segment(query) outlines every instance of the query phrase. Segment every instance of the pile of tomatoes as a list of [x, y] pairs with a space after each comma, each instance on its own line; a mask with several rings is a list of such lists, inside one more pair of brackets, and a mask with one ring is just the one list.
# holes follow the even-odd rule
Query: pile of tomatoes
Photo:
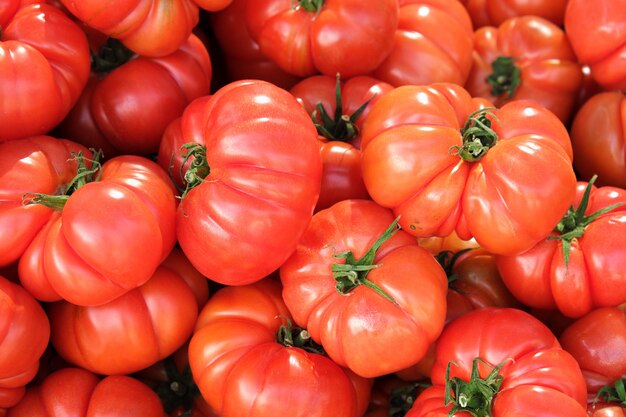
[[616, 417], [626, 413], [626, 0], [65, 0], [0, 0], [0, 417], [276, 417], [452, 417]]

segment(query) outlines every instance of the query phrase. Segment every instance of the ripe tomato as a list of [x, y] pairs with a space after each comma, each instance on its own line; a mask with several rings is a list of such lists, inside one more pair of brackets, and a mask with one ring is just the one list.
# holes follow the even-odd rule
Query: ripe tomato
[[53, 6], [17, 0], [5, 0], [0, 8], [0, 88], [0, 106], [2, 113], [0, 120], [0, 142], [47, 133], [65, 117], [78, 98], [87, 81], [89, 73], [89, 49], [86, 37], [79, 26], [68, 18], [65, 14]]
[[345, 200], [315, 214], [292, 256], [279, 269], [283, 287], [283, 297], [297, 324], [307, 329], [314, 340], [322, 345], [330, 357], [337, 363], [364, 377], [375, 377], [397, 371], [413, 365], [423, 358], [429, 345], [437, 338], [444, 325], [447, 283], [443, 269], [427, 251], [419, 246], [414, 238], [403, 230], [398, 230], [392, 212], [369, 200]]
[[513, 99], [531, 99], [541, 104], [557, 115], [564, 124], [568, 124], [573, 112], [583, 81], [582, 67], [578, 62], [565, 33], [559, 26], [537, 16], [526, 15], [508, 19], [498, 26], [487, 26], [476, 30], [474, 40], [473, 65], [465, 86], [469, 93], [473, 96], [486, 98], [498, 107]]
[[446, 83], [427, 86], [401, 86], [383, 95], [372, 107], [362, 129], [363, 178], [371, 198], [382, 206], [392, 208], [404, 230], [418, 237], [449, 236], [454, 230], [461, 239], [468, 240], [473, 236], [479, 245], [490, 253], [522, 253], [547, 236], [574, 199], [576, 178], [572, 166], [572, 151], [568, 132], [555, 115], [535, 102], [527, 100], [513, 100], [499, 109], [484, 109], [491, 103], [472, 97], [460, 86]]
[[[250, 283], [261, 279], [278, 268], [291, 253], [308, 224], [319, 195], [321, 180], [322, 165], [316, 131], [311, 118], [290, 93], [267, 82], [247, 80], [229, 84], [214, 94], [196, 99], [187, 107], [182, 116], [171, 123], [166, 130], [159, 151], [158, 162], [164, 167], [169, 167], [177, 182], [182, 182], [181, 170], [185, 171], [189, 190], [183, 193], [177, 216], [176, 233], [181, 247], [194, 266], [204, 275], [215, 281], [229, 285]], [[180, 148], [187, 143], [191, 143], [191, 150]]]
[[[299, 337], [307, 334], [301, 330], [294, 332], [280, 324], [291, 322], [289, 313], [282, 299], [280, 283], [275, 280], [265, 279], [248, 285], [224, 287], [216, 292], [202, 310], [189, 346], [189, 362], [194, 379], [207, 403], [223, 417], [272, 416], [284, 415], [286, 409], [292, 417], [361, 417], [367, 408], [372, 381], [357, 376], [339, 366], [324, 355], [312, 352], [301, 346]], [[284, 337], [277, 339], [277, 334]]]
[[374, 76], [395, 86], [411, 84], [418, 85], [425, 85], [437, 82], [448, 82], [463, 85], [467, 78], [472, 64], [473, 26], [468, 12], [459, 1], [441, 0], [400, 0], [399, 19], [398, 27], [393, 38], [393, 48], [388, 56], [373, 72]]
[[594, 175], [598, 176], [596, 185], [609, 185], [626, 189], [626, 134], [623, 127], [626, 123], [626, 100], [623, 93], [618, 91], [606, 91], [597, 93], [584, 102], [573, 118], [570, 133], [574, 155], [574, 167], [582, 180], [589, 181]]
[[559, 26], [563, 25], [565, 10], [568, 0], [509, 0], [505, 1], [497, 0], [461, 0], [465, 5], [471, 17], [475, 28], [479, 28], [485, 26], [498, 26], [506, 20], [513, 17], [531, 15], [543, 18]]
[[2, 410], [14, 406], [24, 395], [25, 386], [35, 377], [39, 367], [39, 362], [49, 342], [50, 334], [50, 326], [47, 316], [40, 304], [26, 291], [20, 286], [0, 276], [0, 415]]
[[584, 379], [576, 360], [566, 351], [561, 348], [558, 341], [548, 328], [532, 316], [518, 309], [489, 307], [470, 312], [448, 324], [442, 333], [436, 346], [435, 363], [431, 372], [432, 387], [426, 389], [416, 400], [406, 417], [464, 416], [474, 415], [500, 417], [516, 415], [551, 417], [585, 417], [586, 391]]
[[57, 371], [49, 375], [41, 384], [29, 386], [23, 399], [14, 407], [8, 411], [7, 417], [165, 417], [164, 411], [158, 396], [146, 385], [131, 377], [123, 375], [109, 376], [102, 379], [90, 372], [80, 368], [69, 367]]
[[253, 2], [247, 2], [246, 11], [246, 24], [251, 37], [258, 43], [261, 51], [281, 68], [289, 73], [303, 77], [309, 76], [319, 73], [334, 76], [338, 73], [347, 78], [359, 75], [366, 75], [379, 66], [392, 49], [394, 36], [398, 23], [398, 0], [381, 0], [366, 2], [358, 0], [257, 0]]
[[[526, 305], [542, 309], [557, 309], [567, 317], [578, 318], [599, 307], [615, 306], [626, 302], [626, 259], [623, 255], [626, 250], [626, 204], [611, 210], [611, 205], [626, 203], [626, 190], [608, 186], [597, 188], [586, 182], [579, 182], [576, 190], [577, 198], [572, 208], [563, 215], [554, 232], [525, 253], [513, 256], [498, 256], [497, 263], [503, 280], [513, 295]], [[588, 200], [583, 204], [585, 192], [588, 187]]]

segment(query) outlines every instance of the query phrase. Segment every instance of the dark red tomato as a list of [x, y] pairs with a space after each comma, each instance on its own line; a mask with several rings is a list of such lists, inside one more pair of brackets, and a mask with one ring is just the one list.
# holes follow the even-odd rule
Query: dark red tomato
[[431, 373], [432, 387], [426, 389], [417, 399], [412, 409], [407, 413], [406, 417], [437, 417], [442, 416], [469, 417], [473, 415], [500, 417], [511, 416], [586, 417], [587, 392], [583, 375], [575, 359], [566, 351], [561, 348], [557, 339], [546, 326], [529, 314], [517, 309], [488, 307], [470, 312], [448, 324], [441, 335], [436, 346], [435, 361]]
[[366, 75], [379, 66], [393, 48], [393, 36], [398, 24], [398, 0], [381, 0], [365, 2], [358, 0], [257, 0], [253, 2], [247, 2], [246, 11], [246, 24], [251, 37], [258, 43], [263, 54], [273, 60], [281, 68], [289, 73], [304, 77], [319, 73], [334, 76], [338, 73], [347, 78], [359, 75]]
[[230, 285], [250, 283], [261, 279], [277, 269], [292, 252], [309, 222], [320, 192], [322, 165], [315, 127], [309, 115], [290, 93], [267, 82], [256, 80], [248, 80], [229, 84], [214, 94], [196, 99], [187, 107], [182, 116], [169, 124], [161, 143], [158, 162], [172, 173], [177, 182], [181, 183], [184, 174], [189, 188], [183, 194], [177, 217], [176, 233], [181, 247], [194, 266], [211, 280]]
[[397, 29], [393, 38], [393, 48], [390, 54], [373, 72], [374, 76], [395, 86], [411, 84], [416, 85], [424, 85], [436, 82], [448, 82], [463, 85], [468, 77], [472, 61], [473, 39], [474, 32], [471, 20], [467, 11], [459, 1], [441, 0], [400, 0], [399, 20]]
[[486, 98], [499, 107], [510, 100], [519, 99], [528, 99], [536, 101], [557, 115], [564, 124], [568, 124], [573, 113], [583, 81], [582, 67], [578, 61], [562, 28], [547, 20], [536, 16], [527, 15], [508, 19], [499, 25], [482, 27], [475, 32], [472, 70], [464, 86], [473, 96]]
[[23, 399], [14, 407], [8, 411], [7, 417], [166, 417], [159, 398], [148, 386], [135, 379], [124, 375], [106, 377], [102, 380], [96, 375], [84, 369], [71, 367], [59, 370], [49, 375], [41, 384], [29, 386]]
[[568, 0], [509, 0], [505, 1], [499, 0], [461, 0], [465, 5], [471, 17], [475, 28], [479, 28], [485, 26], [498, 26], [509, 18], [528, 15], [538, 16], [547, 20], [558, 26], [562, 26], [564, 18], [565, 10]]
[[429, 346], [439, 335], [444, 324], [447, 286], [445, 272], [432, 255], [418, 245], [414, 237], [398, 228], [392, 212], [370, 200], [344, 200], [316, 213], [292, 255], [280, 268], [280, 277], [283, 284], [283, 297], [297, 325], [307, 328], [313, 340], [320, 344], [335, 362], [365, 377], [381, 376], [412, 366], [423, 358]]
[[[591, 184], [580, 181], [576, 190], [577, 196], [574, 206], [566, 212], [553, 233], [525, 253], [514, 256], [499, 256], [497, 260], [499, 270], [503, 280], [513, 295], [526, 305], [542, 309], [557, 309], [567, 317], [578, 318], [599, 307], [616, 306], [626, 301], [626, 225], [626, 204], [626, 190], [608, 186], [598, 188], [590, 187], [588, 202], [582, 204], [585, 189]], [[607, 212], [602, 213], [614, 204], [623, 204]]]
[[626, 188], [626, 133], [624, 129], [626, 122], [626, 99], [623, 92], [616, 91], [604, 91], [591, 96], [581, 107], [575, 115], [572, 122], [570, 133], [574, 155], [574, 167], [582, 180], [589, 181], [594, 175], [598, 176], [596, 184], [601, 185], [608, 185], [622, 188]]
[[0, 413], [4, 409], [14, 406], [24, 395], [24, 387], [36, 376], [39, 366], [39, 361], [48, 345], [50, 336], [50, 326], [47, 316], [40, 304], [25, 290], [20, 286], [0, 276]]
[[626, 91], [626, 61], [624, 57], [626, 50], [626, 0], [599, 0], [592, 2], [584, 0], [569, 0], [565, 11], [564, 24], [565, 32], [580, 63], [590, 66], [592, 77], [606, 90], [619, 90]]
[[68, 18], [63, 12], [52, 6], [44, 4], [27, 4], [34, 1], [4, 0], [0, 9], [0, 106], [2, 113], [0, 120], [0, 142], [47, 133], [65, 117], [78, 98], [87, 81], [89, 70], [89, 49], [86, 37], [79, 26]]
[[612, 384], [626, 374], [626, 304], [616, 307], [606, 307], [598, 308], [578, 319], [565, 329], [559, 338], [562, 347], [574, 356], [581, 368], [587, 384], [589, 399], [593, 400], [600, 389], [605, 386]]
[[157, 153], [163, 132], [170, 122], [181, 115], [185, 107], [195, 98], [209, 94], [212, 75], [211, 61], [206, 48], [200, 39], [192, 34], [173, 52], [163, 57], [153, 58], [138, 56], [129, 52], [118, 42], [111, 40], [100, 48], [99, 52], [94, 54], [94, 62], [89, 82], [77, 103], [55, 132], [58, 136], [68, 138], [91, 148], [102, 149], [107, 158], [123, 154], [151, 155]]
[[287, 409], [292, 417], [355, 417], [362, 416], [368, 405], [372, 381], [358, 377], [349, 371], [342, 368], [324, 355], [312, 352], [301, 343], [310, 339], [305, 330], [282, 326], [291, 322], [290, 314], [282, 299], [280, 283], [276, 280], [266, 279], [248, 285], [224, 287], [216, 292], [202, 310], [189, 346], [189, 362], [194, 379], [207, 403], [222, 417], [275, 416], [283, 415]]

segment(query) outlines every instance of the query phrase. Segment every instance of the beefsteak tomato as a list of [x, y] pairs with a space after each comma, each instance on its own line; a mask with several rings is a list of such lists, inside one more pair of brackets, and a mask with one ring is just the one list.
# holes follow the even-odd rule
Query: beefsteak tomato
[[509, 0], [505, 1], [499, 0], [462, 0], [470, 15], [475, 28], [479, 28], [485, 26], [498, 26], [509, 18], [529, 15], [541, 17], [559, 26], [563, 25], [565, 9], [569, 0]]

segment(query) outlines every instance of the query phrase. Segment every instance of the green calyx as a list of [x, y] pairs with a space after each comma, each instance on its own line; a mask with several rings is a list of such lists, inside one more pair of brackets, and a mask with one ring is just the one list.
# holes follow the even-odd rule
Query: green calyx
[[90, 56], [91, 68], [92, 71], [98, 74], [106, 74], [129, 61], [135, 54], [123, 45], [119, 40], [112, 38], [108, 38], [106, 42], [101, 46], [97, 53], [92, 52]]
[[35, 204], [39, 204], [57, 210], [62, 210], [70, 196], [78, 189], [88, 183], [99, 181], [101, 176], [101, 167], [100, 160], [103, 151], [90, 149], [93, 153], [93, 159], [86, 158], [81, 151], [75, 153], [71, 153], [72, 158], [68, 161], [76, 161], [77, 165], [77, 174], [66, 186], [62, 193], [55, 195], [51, 195], [39, 193], [25, 193], [22, 197], [22, 202], [24, 205]]
[[480, 361], [488, 366], [492, 366], [480, 358], [473, 359], [471, 375], [469, 381], [465, 381], [457, 377], [450, 378], [451, 364], [458, 365], [453, 362], [449, 362], [446, 371], [446, 381], [444, 399], [444, 405], [454, 405], [447, 415], [449, 417], [453, 416], [457, 412], [466, 412], [475, 417], [492, 417], [492, 412], [491, 410], [493, 399], [499, 390], [503, 382], [503, 376], [499, 374], [501, 369], [507, 360], [494, 367], [487, 377], [482, 379], [479, 374], [479, 370], [478, 366]]
[[609, 403], [617, 403], [622, 407], [626, 407], [626, 377], [622, 377], [613, 383], [613, 385], [604, 386], [598, 391], [594, 399], [594, 404], [600, 400]]
[[593, 184], [597, 178], [595, 174], [590, 180], [587, 185], [580, 203], [576, 209], [572, 205], [561, 220], [556, 226], [554, 230], [558, 235], [549, 236], [548, 239], [553, 240], [559, 240], [562, 242], [563, 254], [566, 267], [568, 266], [571, 249], [571, 244], [574, 239], [580, 238], [584, 234], [586, 227], [600, 216], [620, 206], [624, 205], [624, 203], [617, 203], [603, 208], [590, 215], [585, 215], [589, 202], [590, 195]]
[[399, 229], [398, 216], [385, 231], [373, 244], [364, 256], [357, 260], [351, 251], [343, 252], [335, 255], [334, 257], [340, 259], [345, 259], [345, 263], [333, 263], [331, 271], [336, 282], [336, 289], [340, 294], [345, 295], [360, 285], [364, 285], [372, 289], [385, 298], [394, 304], [398, 304], [395, 300], [381, 288], [367, 278], [368, 272], [380, 265], [373, 264], [376, 253], [382, 244], [392, 237]]
[[321, 9], [324, 3], [324, 0], [298, 0], [294, 2], [296, 3], [292, 3], [292, 8], [301, 8], [309, 12], [318, 13]]
[[323, 347], [312, 339], [308, 331], [299, 327], [293, 326], [288, 318], [286, 324], [279, 327], [276, 338], [277, 343], [281, 344], [287, 347], [295, 347], [300, 348], [310, 353], [325, 354]]
[[482, 108], [471, 113], [461, 131], [462, 139], [462, 146], [453, 146], [448, 150], [452, 155], [456, 155], [468, 162], [475, 162], [480, 160], [487, 153], [489, 149], [495, 146], [498, 140], [498, 136], [492, 128], [492, 119], [497, 120], [492, 112], [493, 108]]
[[330, 140], [346, 141], [357, 136], [359, 132], [357, 126], [355, 125], [356, 121], [361, 115], [373, 97], [370, 98], [364, 103], [351, 115], [347, 115], [343, 114], [343, 109], [341, 91], [340, 75], [336, 74], [335, 102], [335, 111], [333, 117], [329, 116], [322, 103], [318, 103], [311, 116], [314, 124], [317, 130], [318, 134]]
[[426, 387], [431, 385], [427, 383], [416, 382], [406, 384], [392, 389], [389, 396], [389, 411], [388, 415], [392, 417], [400, 417], [405, 416], [412, 407], [418, 395], [418, 389], [421, 387]]
[[181, 373], [177, 368], [172, 358], [169, 357], [163, 360], [168, 380], [159, 382], [153, 389], [161, 399], [164, 409], [168, 415], [177, 410], [185, 410], [185, 413], [190, 412], [194, 404], [195, 398], [201, 394], [193, 379], [190, 367], [187, 365]]
[[520, 70], [515, 64], [515, 58], [511, 57], [499, 57], [491, 63], [492, 73], [485, 79], [491, 86], [491, 94], [496, 97], [504, 95], [508, 98], [511, 98], [520, 84]]
[[[210, 168], [206, 156], [206, 147], [202, 145], [193, 142], [185, 144], [180, 148], [183, 158], [180, 170], [180, 176], [184, 184], [184, 189], [182, 190], [181, 199], [185, 197], [190, 190], [206, 180], [205, 179], [210, 173]], [[190, 162], [189, 168], [185, 171], [186, 162]]]
[[456, 252], [448, 251], [442, 251], [435, 255], [435, 258], [445, 271], [448, 281], [448, 288], [463, 294], [465, 292], [460, 289], [455, 287], [455, 282], [459, 279], [458, 274], [454, 270], [455, 265], [457, 261], [462, 255], [471, 250], [478, 249], [476, 248], [466, 248]]

